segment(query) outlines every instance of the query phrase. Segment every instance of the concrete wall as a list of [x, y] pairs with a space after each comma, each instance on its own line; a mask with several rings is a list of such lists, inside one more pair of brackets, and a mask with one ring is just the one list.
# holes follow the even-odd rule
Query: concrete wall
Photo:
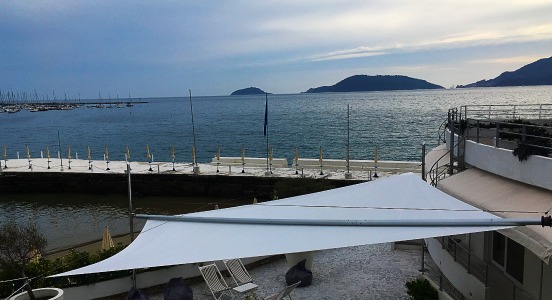
[[543, 295], [542, 299], [546, 299], [552, 295], [552, 284], [549, 283], [552, 283], [552, 266], [550, 265], [543, 264], [543, 275], [542, 282], [543, 280], [542, 295]]
[[539, 299], [541, 284], [541, 269], [543, 264], [541, 260], [534, 254], [530, 251], [525, 250], [524, 265], [523, 289], [531, 295], [535, 299]]
[[[466, 141], [465, 154], [465, 162], [480, 169], [511, 179], [550, 190], [552, 190], [552, 185], [550, 185], [550, 178], [552, 178], [552, 158], [533, 155], [529, 157], [526, 161], [520, 162], [517, 156], [513, 156], [513, 150], [498, 148], [473, 141]], [[447, 148], [450, 149], [450, 144], [447, 144]], [[454, 137], [457, 141], [458, 136]]]
[[480, 232], [478, 233], [472, 233], [471, 236], [471, 250], [473, 255], [479, 259], [483, 261], [484, 261], [485, 257], [485, 234], [484, 232]]
[[[241, 176], [193, 175], [185, 174], [132, 174], [132, 185], [133, 195], [142, 196], [154, 195], [159, 196], [200, 196], [211, 197], [234, 198], [264, 195], [264, 199], [269, 199], [277, 183], [284, 180], [295, 180], [295, 178], [269, 177]], [[77, 173], [24, 173], [3, 173], [0, 177], [0, 189], [4, 192], [16, 193], [21, 192], [27, 193], [42, 192], [105, 194], [127, 194], [127, 176], [123, 174]], [[361, 180], [332, 180], [332, 184], [338, 187], [364, 182]]]

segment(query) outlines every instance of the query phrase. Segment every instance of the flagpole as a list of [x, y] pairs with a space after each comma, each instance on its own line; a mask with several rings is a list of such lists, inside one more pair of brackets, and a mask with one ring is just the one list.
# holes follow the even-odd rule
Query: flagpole
[[349, 155], [350, 145], [350, 106], [351, 105], [347, 104], [347, 136], [346, 155], [346, 163], [347, 171], [345, 175], [345, 179], [352, 179], [352, 175], [350, 172], [350, 159]]
[[[134, 212], [132, 199], [131, 178], [131, 171], [130, 162], [127, 161], [127, 176], [128, 192], [129, 208], [129, 212], [128, 210], [129, 218], [130, 242], [131, 244], [134, 240]], [[133, 287], [136, 287], [136, 276], [135, 269], [132, 269], [132, 275], [131, 275]]]
[[60, 158], [61, 167], [60, 169], [61, 171], [65, 170], [63, 168], [63, 161], [61, 153], [61, 149], [60, 136], [59, 129], [58, 132], [58, 145], [60, 156], [59, 154]]
[[264, 128], [264, 132], [266, 139], [266, 170], [265, 175], [268, 176], [270, 175], [269, 166], [269, 146], [268, 127], [268, 93], [265, 93], [265, 115]]
[[189, 89], [190, 110], [191, 114], [192, 128], [193, 138], [193, 142], [192, 149], [194, 153], [193, 158], [193, 166], [194, 164], [193, 170], [193, 174], [197, 174], [196, 175], [200, 173], [197, 163], [196, 154], [195, 156], [196, 148], [195, 150], [196, 144], [195, 125], [194, 120], [192, 102], [192, 98], [191, 89]]

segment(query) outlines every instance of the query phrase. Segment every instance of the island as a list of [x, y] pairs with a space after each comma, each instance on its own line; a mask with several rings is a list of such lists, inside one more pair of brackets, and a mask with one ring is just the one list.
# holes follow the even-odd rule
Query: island
[[256, 87], [248, 87], [250, 88], [246, 88], [238, 90], [237, 90], [231, 93], [231, 95], [253, 95], [266, 94], [266, 92]]
[[444, 89], [444, 87], [430, 83], [424, 80], [409, 77], [400, 75], [379, 75], [375, 76], [361, 75], [353, 75], [331, 86], [324, 86], [308, 89], [305, 93], [343, 92], [383, 91], [396, 90], [432, 89]]
[[519, 69], [512, 72], [505, 72], [493, 79], [476, 81], [478, 82], [465, 85], [458, 85], [457, 88], [484, 87], [518, 86], [550, 85], [552, 85], [552, 57], [548, 58], [544, 58], [524, 66]]

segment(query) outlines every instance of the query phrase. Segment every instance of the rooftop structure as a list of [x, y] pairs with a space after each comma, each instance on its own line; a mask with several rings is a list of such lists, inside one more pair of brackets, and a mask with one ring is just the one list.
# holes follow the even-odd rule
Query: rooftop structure
[[[552, 104], [536, 105], [464, 106], [450, 110], [440, 139], [443, 144], [429, 152], [426, 158], [428, 169], [427, 180], [444, 192], [480, 209], [502, 217], [532, 217], [549, 214], [552, 207], [552, 159], [550, 155], [552, 148]], [[527, 226], [488, 232], [426, 239], [428, 249], [439, 270], [430, 274], [438, 281], [451, 283], [449, 294], [455, 299], [548, 299], [552, 291], [552, 268], [549, 263], [552, 252], [552, 233], [549, 229], [538, 226]]]

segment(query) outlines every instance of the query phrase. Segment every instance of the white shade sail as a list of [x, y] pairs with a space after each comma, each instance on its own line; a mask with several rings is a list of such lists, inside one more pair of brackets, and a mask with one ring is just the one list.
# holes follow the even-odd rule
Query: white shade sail
[[[54, 276], [73, 275], [211, 261], [233, 258], [241, 258], [318, 250], [467, 233], [506, 228], [505, 226], [429, 226], [409, 225], [408, 220], [417, 221], [479, 220], [498, 221], [502, 218], [480, 210], [434, 188], [411, 173], [321, 192], [261, 203], [184, 215], [190, 217], [251, 219], [276, 221], [281, 220], [304, 220], [316, 223], [328, 221], [330, 225], [249, 224], [188, 221], [184, 222], [172, 221], [148, 220], [136, 240], [118, 254], [95, 264]], [[341, 226], [331, 223], [338, 221], [392, 222], [392, 220], [407, 220], [407, 224], [374, 226], [351, 225]]]

